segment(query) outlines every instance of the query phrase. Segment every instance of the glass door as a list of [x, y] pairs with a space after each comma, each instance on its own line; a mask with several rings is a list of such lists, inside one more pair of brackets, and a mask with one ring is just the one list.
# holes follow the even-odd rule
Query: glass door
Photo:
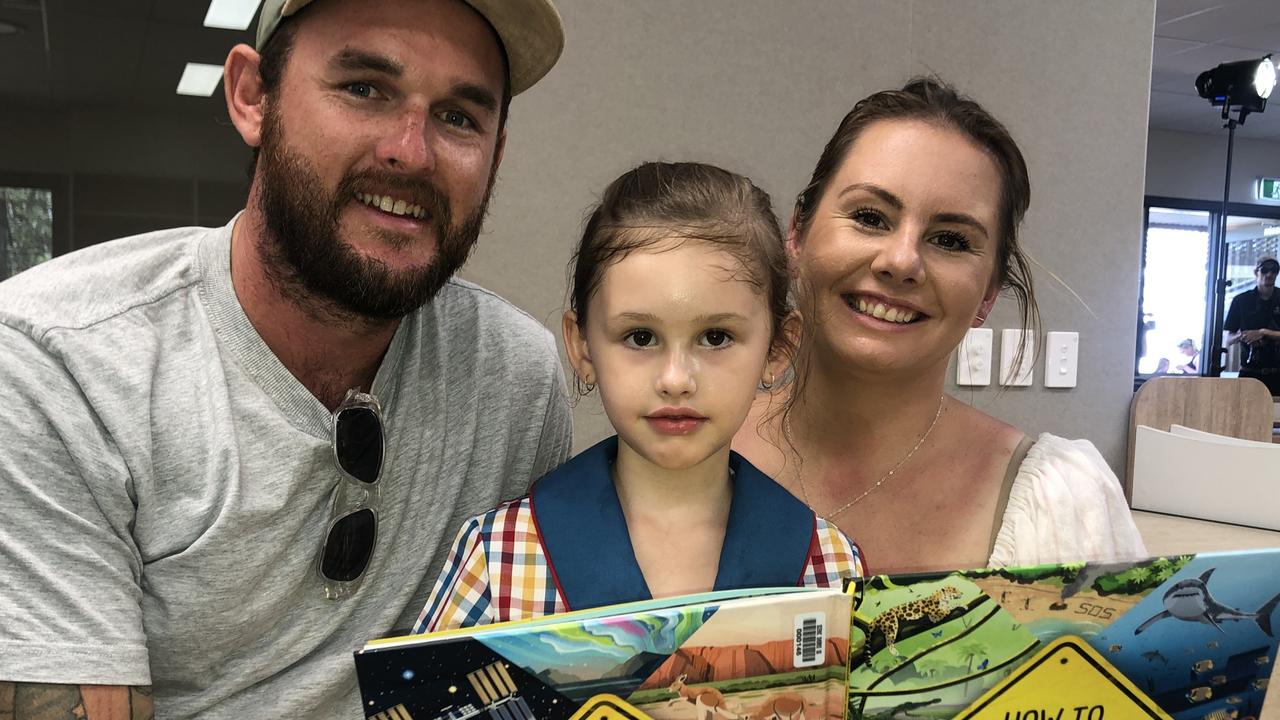
[[1156, 207], [1149, 207], [1141, 279], [1141, 300], [1135, 374], [1146, 377], [1165, 374], [1199, 374], [1206, 315], [1205, 289], [1208, 284], [1208, 257], [1212, 216], [1210, 212]]
[[[1226, 274], [1227, 286], [1223, 308], [1224, 316], [1235, 296], [1255, 288], [1257, 280], [1254, 270], [1258, 260], [1264, 257], [1280, 258], [1280, 220], [1228, 214], [1226, 240]], [[1240, 370], [1240, 346], [1236, 345], [1228, 349], [1223, 368], [1227, 373]]]

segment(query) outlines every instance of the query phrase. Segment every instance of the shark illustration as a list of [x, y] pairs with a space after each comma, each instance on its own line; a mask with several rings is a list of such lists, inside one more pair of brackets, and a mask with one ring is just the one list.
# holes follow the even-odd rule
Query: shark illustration
[[1143, 622], [1133, 631], [1136, 636], [1158, 621], [1171, 617], [1179, 620], [1208, 624], [1223, 632], [1220, 622], [1227, 621], [1254, 620], [1263, 632], [1272, 638], [1271, 614], [1280, 602], [1280, 593], [1270, 599], [1255, 612], [1246, 612], [1226, 606], [1214, 600], [1207, 587], [1207, 583], [1216, 568], [1210, 568], [1198, 578], [1178, 581], [1163, 596], [1164, 610]]
[[1140, 655], [1142, 657], [1150, 662], [1154, 662], [1158, 659], [1167, 667], [1169, 660], [1161, 653], [1157, 650], [1153, 650], [1151, 651], [1144, 652]]

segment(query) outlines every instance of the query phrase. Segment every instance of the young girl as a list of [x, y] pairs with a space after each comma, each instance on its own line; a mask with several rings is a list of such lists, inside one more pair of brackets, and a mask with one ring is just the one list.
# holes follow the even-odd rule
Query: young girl
[[564, 337], [580, 393], [597, 388], [616, 435], [592, 447], [536, 482], [530, 493], [466, 522], [414, 630], [421, 632], [511, 620], [623, 602], [719, 589], [800, 585], [825, 587], [864, 573], [859, 552], [845, 536], [728, 447], [753, 403], [758, 385], [771, 386], [787, 362], [787, 269], [780, 231], [767, 194], [742, 177], [712, 166], [694, 163], [647, 163], [627, 172], [609, 186], [588, 221], [575, 257], [570, 309], [563, 318]]

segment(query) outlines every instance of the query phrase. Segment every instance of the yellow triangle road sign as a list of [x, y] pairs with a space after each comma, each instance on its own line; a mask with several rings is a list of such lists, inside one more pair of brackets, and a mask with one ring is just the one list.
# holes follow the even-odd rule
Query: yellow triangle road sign
[[651, 720], [650, 716], [624, 700], [614, 695], [605, 693], [592, 696], [571, 716], [570, 720]]
[[1074, 636], [1062, 636], [1045, 646], [1033, 657], [955, 717], [959, 720], [1075, 720], [1171, 720], [1169, 716], [1082, 639]]

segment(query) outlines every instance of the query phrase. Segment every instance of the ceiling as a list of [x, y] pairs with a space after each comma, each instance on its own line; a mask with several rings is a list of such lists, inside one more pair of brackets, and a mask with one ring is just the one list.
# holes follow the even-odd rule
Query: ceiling
[[106, 105], [208, 112], [223, 106], [220, 89], [212, 99], [179, 96], [174, 91], [187, 61], [221, 65], [233, 44], [251, 41], [250, 33], [206, 28], [202, 26], [209, 0], [0, 0], [0, 21], [20, 26], [18, 35], [0, 35], [0, 99], [24, 101], [28, 106], [61, 108], [74, 105]]
[[[1222, 132], [1221, 110], [1211, 106], [1197, 95], [1194, 82], [1199, 73], [1224, 62], [1257, 58], [1275, 52], [1275, 60], [1280, 63], [1280, 0], [1157, 0], [1149, 128], [1198, 133], [1218, 134]], [[1266, 113], [1250, 115], [1235, 133], [1239, 136], [1280, 141], [1280, 91], [1276, 92]]]
[[[110, 105], [206, 113], [223, 112], [220, 91], [212, 98], [179, 97], [174, 91], [186, 61], [221, 64], [232, 44], [251, 41], [250, 33], [206, 28], [202, 24], [208, 0], [0, 0], [0, 21], [20, 27], [15, 35], [0, 35], [0, 98], [36, 107], [64, 108], [70, 105]], [[1280, 59], [1280, 0], [1158, 0], [1149, 121], [1152, 128], [1211, 134], [1221, 133], [1219, 112], [1197, 96], [1193, 84], [1197, 74], [1222, 62], [1252, 58], [1274, 51]], [[1237, 132], [1238, 136], [1280, 140], [1280, 110], [1251, 116]]]

